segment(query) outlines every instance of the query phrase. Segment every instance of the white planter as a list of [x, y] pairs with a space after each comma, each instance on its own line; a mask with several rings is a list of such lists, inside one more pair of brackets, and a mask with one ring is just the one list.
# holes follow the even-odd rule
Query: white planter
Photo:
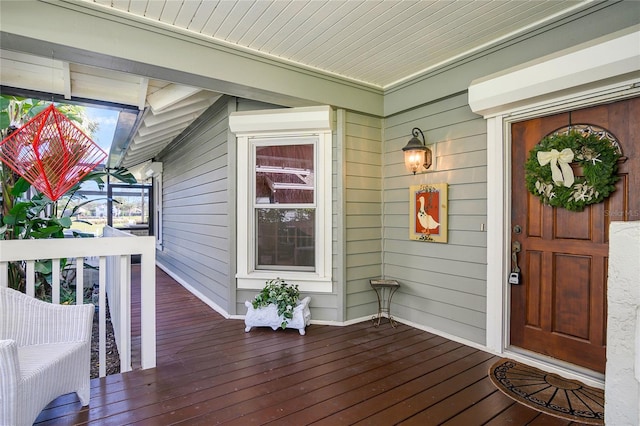
[[[247, 308], [247, 313], [245, 319], [245, 332], [249, 332], [252, 327], [267, 326], [275, 330], [280, 327], [284, 319], [283, 317], [278, 315], [276, 305], [271, 304], [266, 307], [255, 309], [250, 301], [244, 301]], [[288, 321], [286, 328], [298, 329], [300, 335], [305, 335], [305, 327], [309, 324], [311, 316], [309, 307], [310, 297], [308, 296], [298, 302], [294, 310], [292, 319]]]

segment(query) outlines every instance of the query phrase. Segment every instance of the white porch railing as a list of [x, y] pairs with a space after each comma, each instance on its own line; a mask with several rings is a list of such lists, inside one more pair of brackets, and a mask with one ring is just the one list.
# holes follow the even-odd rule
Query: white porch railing
[[[119, 351], [121, 372], [131, 371], [131, 256], [108, 256], [106, 259], [106, 272], [107, 276], [106, 285], [106, 294], [110, 301], [109, 308], [116, 344]], [[134, 235], [121, 231], [109, 226], [105, 226], [103, 230], [103, 237], [136, 238]], [[115, 303], [112, 301], [120, 301], [120, 303]]]
[[[131, 342], [130, 325], [131, 319], [130, 280], [131, 268], [130, 255], [141, 255], [141, 349], [141, 365], [143, 369], [152, 368], [156, 366], [155, 295], [155, 237], [104, 237], [100, 238], [79, 238], [24, 240], [0, 240], [0, 286], [8, 287], [8, 262], [26, 261], [26, 293], [33, 297], [35, 293], [35, 265], [37, 260], [52, 259], [52, 303], [60, 303], [60, 259], [75, 259], [76, 277], [76, 304], [83, 304], [84, 274], [84, 263], [90, 258], [98, 258], [99, 310], [99, 325], [100, 337], [99, 348], [100, 376], [104, 377], [106, 373], [106, 310], [101, 308], [106, 305], [106, 292], [110, 292], [109, 299], [111, 311], [111, 317], [121, 358], [121, 371], [129, 371], [131, 367]], [[109, 265], [118, 265], [110, 270]]]

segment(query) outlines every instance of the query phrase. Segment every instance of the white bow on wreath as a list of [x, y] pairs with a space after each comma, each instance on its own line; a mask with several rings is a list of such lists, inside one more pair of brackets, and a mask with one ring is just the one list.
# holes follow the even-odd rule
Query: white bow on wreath
[[569, 164], [574, 160], [574, 152], [570, 148], [566, 148], [561, 151], [554, 149], [545, 152], [541, 151], [537, 152], [537, 159], [540, 165], [543, 166], [550, 164], [553, 182], [558, 186], [562, 185], [568, 188], [572, 186], [574, 182], [574, 177], [573, 172]]

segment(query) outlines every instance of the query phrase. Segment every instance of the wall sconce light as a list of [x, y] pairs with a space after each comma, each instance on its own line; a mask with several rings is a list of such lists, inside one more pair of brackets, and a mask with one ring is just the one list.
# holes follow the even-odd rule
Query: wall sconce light
[[[406, 146], [401, 149], [404, 151], [404, 159], [407, 170], [415, 175], [421, 168], [429, 169], [432, 164], [432, 153], [430, 149], [426, 147], [425, 138], [423, 132], [418, 128], [413, 128], [412, 133], [413, 137], [409, 141]], [[422, 135], [422, 142], [418, 137], [418, 135]]]

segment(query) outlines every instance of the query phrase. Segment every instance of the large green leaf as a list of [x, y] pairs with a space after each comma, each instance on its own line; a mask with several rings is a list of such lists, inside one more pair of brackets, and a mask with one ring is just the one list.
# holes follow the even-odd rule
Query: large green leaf
[[116, 169], [110, 169], [109, 174], [110, 176], [119, 180], [124, 183], [134, 184], [138, 182], [134, 175], [129, 172], [127, 168], [118, 168]]
[[[8, 215], [5, 215], [5, 219], [11, 217], [15, 218], [13, 224], [14, 224], [18, 221], [24, 221], [27, 217], [27, 213], [30, 207], [31, 207], [31, 203], [27, 202], [20, 202], [16, 203], [10, 211]], [[5, 221], [6, 224], [10, 224], [9, 222]]]
[[50, 105], [47, 104], [35, 104], [34, 107], [33, 105], [29, 111], [29, 115], [32, 117], [36, 117], [35, 116], [40, 113], [44, 110]]
[[62, 229], [59, 225], [52, 225], [46, 227], [40, 228], [36, 230], [35, 229], [31, 231], [31, 236], [38, 239], [49, 238], [61, 235]]
[[5, 225], [15, 225], [16, 223], [16, 218], [14, 215], [8, 214], [3, 216], [2, 220]]
[[35, 262], [34, 267], [35, 272], [38, 272], [47, 275], [51, 273], [52, 269], [52, 264], [51, 260], [46, 260], [48, 261], [39, 261]]
[[72, 221], [70, 217], [63, 217], [55, 220], [61, 226], [65, 228], [70, 228]]
[[10, 122], [10, 118], [8, 112], [4, 111], [0, 111], [0, 129], [5, 129], [9, 127], [11, 123]]
[[81, 208], [88, 204], [92, 203], [96, 201], [104, 199], [107, 200], [106, 196], [105, 198], [87, 199], [87, 200], [77, 204], [77, 205], [72, 208], [71, 216], [75, 216]]
[[10, 104], [10, 99], [9, 99], [4, 96], [0, 96], [0, 110], [4, 110], [8, 108]]
[[30, 187], [32, 185], [22, 177], [20, 177], [16, 182], [13, 187], [11, 191], [12, 195], [15, 196], [19, 196], [26, 192]]

